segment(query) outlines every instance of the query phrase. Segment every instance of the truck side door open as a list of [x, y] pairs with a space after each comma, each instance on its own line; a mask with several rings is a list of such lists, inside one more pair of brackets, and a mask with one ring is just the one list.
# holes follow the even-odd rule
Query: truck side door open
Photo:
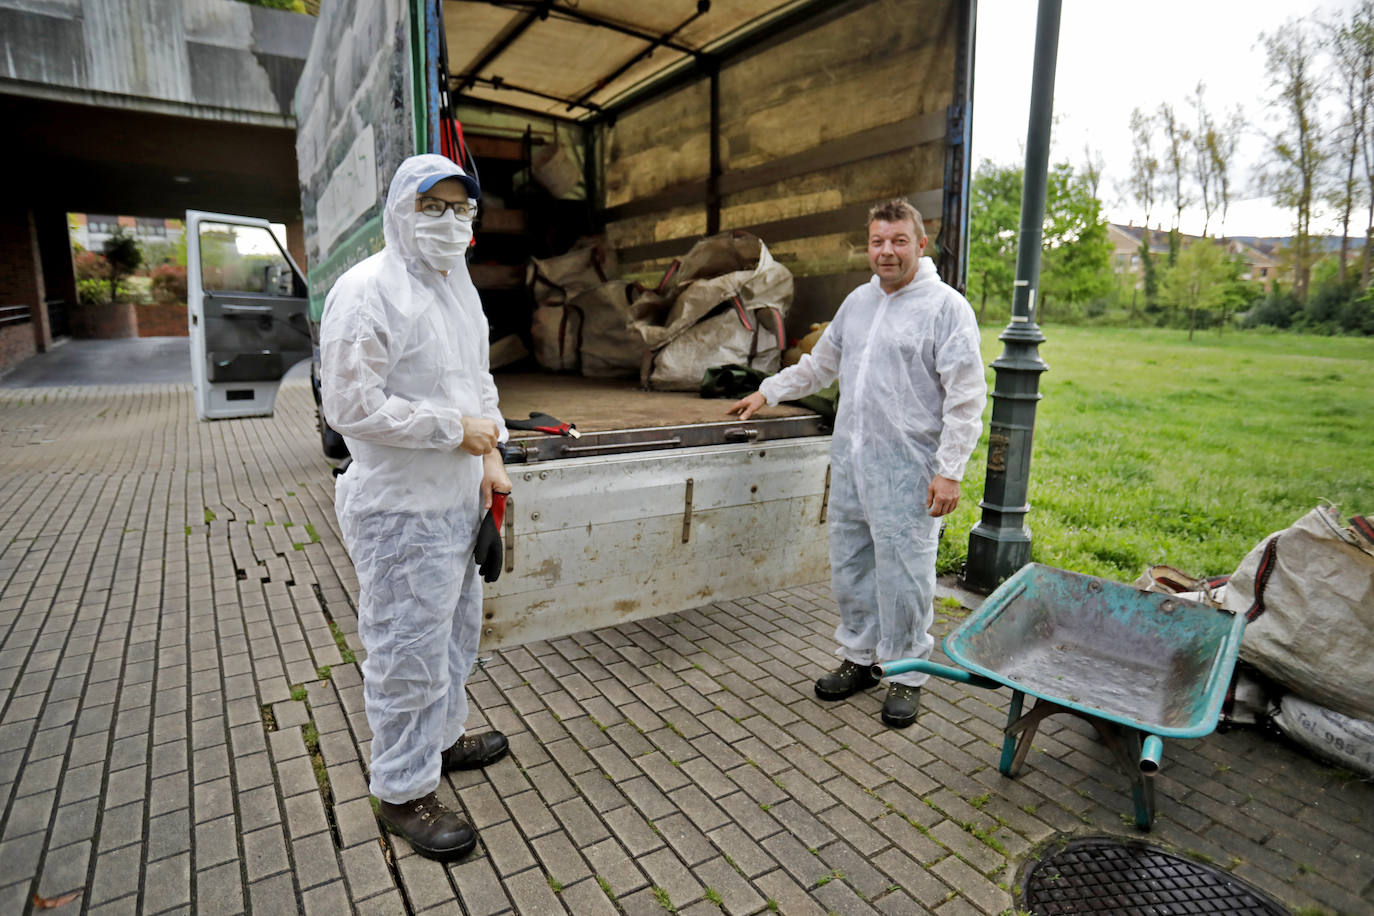
[[197, 414], [201, 420], [272, 415], [279, 381], [293, 365], [312, 356], [305, 281], [295, 263], [280, 244], [266, 220], [188, 210], [186, 223], [187, 243], [189, 333]]

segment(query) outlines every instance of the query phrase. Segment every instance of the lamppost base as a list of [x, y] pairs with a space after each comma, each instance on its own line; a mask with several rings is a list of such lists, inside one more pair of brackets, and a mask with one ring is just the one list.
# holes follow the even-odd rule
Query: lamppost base
[[1032, 534], [1027, 528], [990, 531], [979, 525], [970, 532], [968, 558], [959, 580], [961, 585], [970, 590], [986, 595], [1030, 561]]

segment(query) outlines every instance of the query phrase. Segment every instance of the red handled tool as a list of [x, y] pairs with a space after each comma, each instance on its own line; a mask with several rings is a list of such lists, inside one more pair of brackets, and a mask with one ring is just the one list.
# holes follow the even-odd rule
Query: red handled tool
[[514, 420], [504, 417], [504, 422], [508, 429], [516, 429], [537, 431], [552, 435], [560, 435], [575, 438], [580, 438], [581, 434], [574, 425], [560, 420], [545, 413], [531, 412], [527, 420]]

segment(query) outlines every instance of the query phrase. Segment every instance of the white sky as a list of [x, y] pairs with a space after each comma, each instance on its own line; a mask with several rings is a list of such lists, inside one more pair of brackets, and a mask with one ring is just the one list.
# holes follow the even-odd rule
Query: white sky
[[[1250, 124], [1241, 141], [1233, 167], [1235, 193], [1225, 223], [1226, 235], [1290, 235], [1294, 216], [1261, 196], [1255, 174], [1267, 151], [1262, 131], [1271, 132], [1273, 116], [1265, 106], [1270, 94], [1259, 33], [1274, 30], [1296, 15], [1348, 13], [1354, 0], [1310, 0], [1301, 4], [1271, 0], [1156, 0], [1143, 4], [1081, 0], [1063, 0], [1056, 79], [1051, 161], [1069, 160], [1078, 168], [1085, 162], [1085, 143], [1101, 153], [1106, 165], [1099, 190], [1109, 221], [1141, 224], [1144, 218], [1126, 189], [1133, 149], [1128, 120], [1134, 107], [1151, 112], [1166, 101], [1191, 124], [1195, 115], [1188, 102], [1199, 79], [1206, 84], [1204, 100], [1217, 122], [1239, 104]], [[1029, 110], [1037, 0], [978, 0], [972, 156], [975, 164], [986, 157], [1000, 164], [1022, 166]], [[1149, 221], [1168, 227], [1172, 217], [1172, 203], [1155, 204]], [[1184, 211], [1182, 231], [1201, 233], [1204, 213]], [[1340, 232], [1334, 216], [1314, 220], [1314, 230]], [[1214, 215], [1208, 232], [1218, 232], [1218, 217]], [[1363, 221], [1351, 233], [1363, 235]]]

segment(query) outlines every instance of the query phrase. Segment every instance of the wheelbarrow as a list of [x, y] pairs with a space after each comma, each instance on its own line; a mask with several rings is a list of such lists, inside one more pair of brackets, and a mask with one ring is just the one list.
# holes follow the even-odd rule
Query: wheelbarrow
[[[918, 671], [983, 688], [1009, 687], [1012, 691], [999, 770], [1011, 778], [1020, 772], [1040, 722], [1050, 714], [1072, 714], [1089, 721], [1130, 778], [1137, 826], [1149, 831], [1155, 814], [1153, 782], [1163, 755], [1162, 738], [1201, 738], [1215, 729], [1239, 650], [1245, 622], [1244, 615], [1090, 576], [1032, 563], [1018, 570], [943, 640], [944, 651], [959, 669], [913, 657], [879, 664], [872, 669], [878, 677]], [[1023, 712], [1026, 696], [1034, 698], [1033, 707]]]

